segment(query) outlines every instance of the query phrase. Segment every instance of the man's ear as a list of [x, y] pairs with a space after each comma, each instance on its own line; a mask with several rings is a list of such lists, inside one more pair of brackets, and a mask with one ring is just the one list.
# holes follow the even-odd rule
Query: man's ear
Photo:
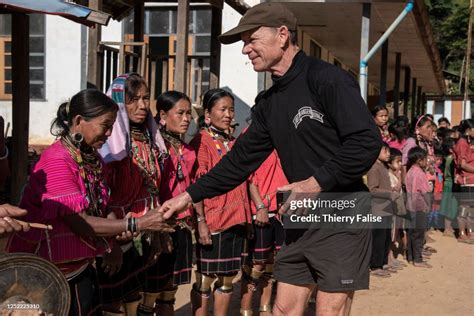
[[278, 36], [280, 44], [280, 47], [283, 48], [287, 46], [288, 46], [289, 42], [290, 33], [287, 26], [283, 25], [279, 27], [277, 31], [278, 31]]

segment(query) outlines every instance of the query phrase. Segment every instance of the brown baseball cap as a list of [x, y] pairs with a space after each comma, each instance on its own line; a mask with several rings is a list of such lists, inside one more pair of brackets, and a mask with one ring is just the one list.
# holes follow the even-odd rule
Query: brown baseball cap
[[293, 13], [280, 3], [261, 3], [249, 9], [240, 20], [238, 25], [234, 28], [222, 34], [218, 37], [220, 42], [223, 44], [230, 44], [241, 40], [241, 33], [263, 26], [272, 27], [279, 27], [283, 25], [287, 26], [289, 30], [296, 31], [297, 27], [297, 20]]

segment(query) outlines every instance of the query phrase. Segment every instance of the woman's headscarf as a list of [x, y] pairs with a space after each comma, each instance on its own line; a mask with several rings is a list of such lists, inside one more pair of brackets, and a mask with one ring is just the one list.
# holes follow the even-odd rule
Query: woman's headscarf
[[[103, 146], [99, 151], [106, 163], [122, 160], [128, 156], [130, 151], [130, 127], [128, 114], [125, 105], [125, 83], [130, 74], [123, 74], [116, 78], [112, 83], [107, 92], [107, 96], [111, 98], [118, 104], [119, 108], [113, 130], [111, 135]], [[157, 146], [160, 152], [166, 152], [166, 148], [164, 142], [157, 125], [149, 110], [145, 124], [152, 138], [152, 140]]]

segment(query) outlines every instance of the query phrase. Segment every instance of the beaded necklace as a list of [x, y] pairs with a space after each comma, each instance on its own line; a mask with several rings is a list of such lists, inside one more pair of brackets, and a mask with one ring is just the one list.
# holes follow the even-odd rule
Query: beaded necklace
[[162, 133], [163, 138], [168, 142], [169, 142], [175, 153], [178, 159], [176, 172], [178, 181], [184, 181], [185, 177], [182, 166], [182, 162], [184, 161], [183, 148], [184, 146], [181, 139], [179, 135], [165, 130]]
[[[159, 152], [152, 140], [149, 131], [146, 129], [139, 129], [132, 125], [131, 126], [131, 155], [136, 161], [140, 171], [146, 183], [148, 192], [153, 195], [157, 196], [159, 192], [159, 171], [157, 157], [159, 157]], [[137, 142], [147, 143], [150, 146], [143, 146], [143, 151], [141, 154]]]
[[[89, 208], [85, 211], [88, 215], [101, 217], [103, 214], [102, 210], [104, 202], [102, 195], [103, 195], [103, 188], [107, 188], [102, 173], [102, 166], [100, 161], [98, 158], [98, 154], [96, 150], [92, 148], [90, 153], [86, 153], [74, 144], [70, 136], [69, 135], [61, 137], [61, 141], [79, 167], [79, 173], [84, 182], [86, 189], [86, 198], [89, 203]], [[107, 195], [111, 194], [107, 191]]]
[[220, 158], [221, 157], [223, 156], [223, 153], [219, 143], [221, 142], [224, 146], [227, 152], [230, 150], [230, 146], [229, 146], [232, 142], [233, 141], [230, 136], [223, 132], [211, 126], [207, 130], [208, 133], [212, 138], [216, 147], [217, 152]]

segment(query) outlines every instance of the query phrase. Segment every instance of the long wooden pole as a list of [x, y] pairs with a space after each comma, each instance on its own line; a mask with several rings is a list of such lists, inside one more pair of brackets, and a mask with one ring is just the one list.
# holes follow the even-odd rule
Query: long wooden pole
[[471, 65], [472, 42], [472, 25], [473, 13], [472, 15], [473, 10], [474, 0], [470, 0], [469, 15], [469, 21], [467, 39], [466, 57], [465, 76], [464, 98], [463, 111], [462, 110], [463, 116], [463, 120], [465, 117], [466, 110], [467, 104], [467, 102], [469, 98], [469, 88]]
[[28, 152], [29, 130], [30, 103], [29, 98], [29, 16], [22, 13], [12, 13], [12, 65], [12, 113], [13, 111], [12, 120], [13, 124], [12, 135], [13, 139], [12, 144], [12, 179], [11, 200], [14, 204], [19, 203], [23, 186], [26, 184], [28, 172]]
[[174, 80], [174, 84], [175, 90], [180, 91], [186, 93], [187, 73], [187, 68], [188, 64], [187, 60], [188, 46], [188, 32], [189, 10], [189, 6], [190, 0], [178, 0], [177, 21], [177, 32], [176, 55], [175, 73]]

